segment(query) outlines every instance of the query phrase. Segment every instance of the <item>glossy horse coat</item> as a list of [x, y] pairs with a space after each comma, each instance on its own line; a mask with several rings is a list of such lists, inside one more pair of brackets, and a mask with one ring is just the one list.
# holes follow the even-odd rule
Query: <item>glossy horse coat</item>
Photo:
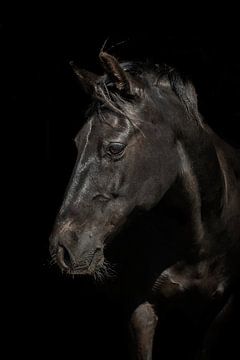
[[120, 63], [111, 55], [102, 51], [99, 56], [105, 72], [101, 77], [72, 65], [83, 87], [94, 99], [87, 115], [87, 120], [75, 139], [78, 150], [78, 158], [50, 240], [50, 250], [53, 257], [62, 269], [69, 274], [89, 275], [107, 282], [114, 270], [116, 278], [122, 277], [132, 312], [130, 323], [134, 346], [133, 352], [137, 359], [151, 360], [155, 329], [168, 314], [177, 310], [189, 317], [193, 316], [195, 326], [202, 329], [202, 336], [195, 348], [199, 358], [213, 358], [215, 339], [237, 296], [240, 271], [240, 174], [239, 153], [219, 138], [205, 123], [198, 112], [196, 92], [192, 84], [182, 78], [171, 68], [142, 64]]

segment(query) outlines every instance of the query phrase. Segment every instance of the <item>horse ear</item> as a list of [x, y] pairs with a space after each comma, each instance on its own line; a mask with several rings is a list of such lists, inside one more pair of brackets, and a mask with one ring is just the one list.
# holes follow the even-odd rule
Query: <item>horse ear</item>
[[101, 51], [99, 55], [100, 60], [104, 69], [106, 72], [112, 79], [117, 89], [122, 92], [130, 93], [130, 82], [127, 76], [127, 75], [120, 65], [117, 59], [113, 56], [103, 51]]
[[99, 78], [98, 75], [95, 74], [88, 71], [84, 69], [81, 69], [72, 61], [69, 63], [72, 68], [74, 72], [77, 76], [85, 92], [90, 95], [95, 96], [95, 95], [97, 91], [97, 83]]

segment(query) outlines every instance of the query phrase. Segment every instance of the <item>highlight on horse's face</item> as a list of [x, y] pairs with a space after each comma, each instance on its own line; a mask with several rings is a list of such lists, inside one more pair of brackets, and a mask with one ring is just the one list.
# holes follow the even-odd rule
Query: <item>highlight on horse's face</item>
[[50, 248], [52, 255], [56, 257], [59, 266], [68, 273], [77, 274], [94, 274], [105, 266], [104, 253], [104, 248], [136, 209], [148, 210], [156, 204], [167, 190], [175, 179], [177, 170], [177, 153], [173, 133], [167, 122], [159, 121], [162, 115], [156, 112], [148, 94], [142, 92], [118, 63], [116, 59], [104, 52], [100, 57], [108, 74], [102, 81], [105, 87], [101, 86], [97, 77], [85, 71], [74, 68], [84, 87], [96, 100], [87, 121], [78, 134], [75, 140], [78, 151], [77, 161], [61, 208], [50, 241]]

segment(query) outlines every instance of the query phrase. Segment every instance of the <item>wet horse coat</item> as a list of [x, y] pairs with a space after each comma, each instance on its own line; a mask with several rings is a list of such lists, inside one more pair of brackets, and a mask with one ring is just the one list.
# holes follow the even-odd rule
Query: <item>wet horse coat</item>
[[104, 281], [114, 272], [122, 279], [132, 310], [130, 322], [135, 348], [134, 353], [137, 359], [151, 359], [156, 326], [161, 326], [162, 319], [176, 310], [193, 317], [195, 325], [203, 329], [201, 343], [197, 345], [200, 358], [212, 358], [212, 344], [234, 303], [240, 274], [240, 172], [239, 153], [217, 136], [203, 120], [198, 111], [195, 89], [189, 81], [182, 79], [172, 68], [155, 66], [150, 67], [144, 64], [120, 63], [111, 54], [101, 51], [100, 59], [106, 73], [101, 77], [72, 65], [83, 87], [95, 99], [88, 113], [88, 119], [75, 139], [78, 150], [78, 159], [50, 240], [50, 251], [59, 266], [67, 273], [93, 276]]

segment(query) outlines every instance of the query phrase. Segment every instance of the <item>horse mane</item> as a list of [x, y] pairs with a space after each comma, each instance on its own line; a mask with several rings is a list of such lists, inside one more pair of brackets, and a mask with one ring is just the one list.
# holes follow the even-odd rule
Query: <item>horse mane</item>
[[[132, 78], [142, 84], [142, 88], [139, 90], [144, 92], [144, 86], [151, 90], [151, 88], [154, 89], [159, 88], [160, 92], [162, 86], [169, 87], [174, 93], [183, 105], [188, 113], [189, 117], [194, 118], [198, 124], [202, 126], [202, 120], [198, 110], [198, 100], [195, 88], [189, 78], [181, 74], [175, 69], [165, 64], [164, 65], [152, 64], [140, 62], [121, 62], [120, 64], [123, 70], [130, 74]], [[131, 96], [127, 98], [122, 97], [119, 92], [114, 91], [114, 85], [107, 75], [103, 75], [98, 83], [98, 92], [105, 105], [115, 112], [122, 114], [124, 113], [123, 108], [132, 100]]]

